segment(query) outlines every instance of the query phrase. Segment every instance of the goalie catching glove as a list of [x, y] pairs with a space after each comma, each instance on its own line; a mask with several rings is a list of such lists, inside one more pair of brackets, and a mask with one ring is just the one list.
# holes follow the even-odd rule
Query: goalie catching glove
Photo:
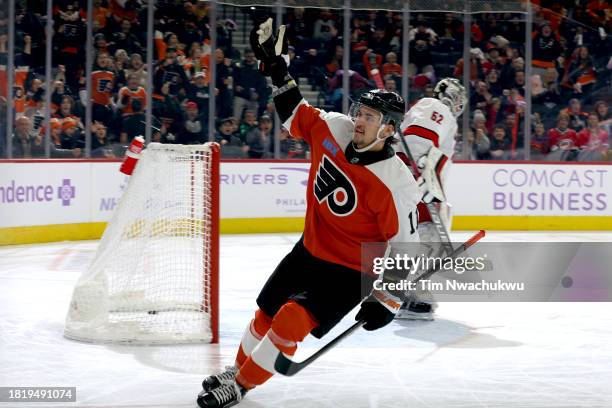
[[250, 35], [250, 44], [259, 62], [259, 71], [265, 76], [271, 77], [273, 85], [279, 88], [287, 84], [292, 79], [288, 74], [287, 68], [289, 64], [288, 49], [287, 39], [285, 33], [286, 26], [281, 25], [274, 36], [272, 18], [268, 18], [267, 20], [252, 29]]
[[417, 160], [417, 165], [420, 170], [421, 176], [417, 179], [417, 183], [422, 194], [422, 201], [426, 203], [439, 202], [444, 202], [446, 200], [443, 188], [443, 181], [447, 171], [447, 167], [448, 157], [438, 148], [432, 146], [426, 155], [424, 155]]

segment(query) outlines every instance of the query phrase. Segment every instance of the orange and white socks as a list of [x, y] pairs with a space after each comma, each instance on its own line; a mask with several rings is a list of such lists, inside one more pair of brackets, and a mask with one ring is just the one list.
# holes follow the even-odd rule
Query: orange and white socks
[[279, 353], [283, 353], [288, 356], [293, 356], [297, 349], [297, 343], [303, 340], [318, 324], [312, 315], [304, 307], [293, 301], [289, 301], [279, 309], [272, 319], [260, 310], [255, 313], [255, 317], [251, 322], [244, 333], [236, 359], [236, 365], [239, 369], [235, 380], [244, 388], [248, 390], [264, 383], [275, 373], [274, 364]]

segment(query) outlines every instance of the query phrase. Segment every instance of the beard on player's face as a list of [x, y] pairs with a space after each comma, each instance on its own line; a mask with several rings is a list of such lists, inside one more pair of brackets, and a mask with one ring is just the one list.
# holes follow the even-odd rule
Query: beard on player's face
[[378, 124], [370, 123], [361, 120], [357, 120], [355, 123], [352, 143], [358, 148], [362, 148], [370, 144], [376, 140], [380, 127]]
[[376, 139], [378, 131], [378, 127], [369, 125], [360, 124], [356, 124], [354, 130], [353, 136], [353, 140], [354, 145], [358, 148], [362, 148], [370, 144]]

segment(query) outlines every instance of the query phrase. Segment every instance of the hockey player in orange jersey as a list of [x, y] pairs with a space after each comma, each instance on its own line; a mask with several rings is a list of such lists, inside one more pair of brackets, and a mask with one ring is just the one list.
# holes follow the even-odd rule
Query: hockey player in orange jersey
[[375, 278], [361, 272], [361, 244], [369, 242], [384, 242], [392, 254], [400, 242], [418, 242], [417, 219], [417, 205], [421, 197], [415, 180], [405, 164], [396, 155], [391, 143], [405, 112], [405, 102], [397, 93], [380, 90], [365, 92], [351, 108], [349, 115], [323, 111], [309, 105], [303, 98], [296, 83], [287, 71], [288, 58], [283, 25], [275, 36], [272, 30], [272, 20], [268, 19], [251, 32], [251, 44], [260, 62], [260, 72], [272, 78], [274, 103], [285, 128], [295, 137], [304, 139], [311, 147], [311, 163], [307, 191], [307, 207], [303, 237], [279, 264], [262, 289], [257, 299], [257, 309], [243, 336], [234, 365], [222, 373], [205, 378], [197, 402], [200, 407], [227, 407], [237, 404], [247, 392], [267, 381], [275, 373], [274, 364], [279, 353], [294, 355], [298, 345], [309, 333], [320, 339], [355, 307], [362, 303], [355, 319], [364, 321], [364, 330], [375, 330], [391, 323], [401, 304], [401, 299], [385, 291], [362, 292], [362, 284], [373, 282]]

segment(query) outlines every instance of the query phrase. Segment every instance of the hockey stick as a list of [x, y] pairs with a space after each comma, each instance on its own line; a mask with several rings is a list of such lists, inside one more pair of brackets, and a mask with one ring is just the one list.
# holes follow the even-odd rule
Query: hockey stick
[[[308, 358], [300, 362], [293, 361], [282, 353], [279, 354], [275, 362], [275, 370], [279, 373], [286, 376], [292, 376], [308, 366], [341, 341], [363, 325], [365, 321], [358, 321]], [[453, 251], [448, 257], [453, 258], [466, 250], [485, 236], [485, 230], [480, 230], [468, 240]], [[416, 282], [428, 278], [439, 270], [438, 268], [431, 268], [411, 282]]]
[[[439, 212], [434, 203], [425, 203], [434, 224], [442, 245], [441, 249], [448, 254], [452, 253], [453, 249], [450, 238], [445, 226], [442, 222]], [[400, 140], [407, 156], [411, 163], [413, 174], [418, 174], [418, 170], [416, 167], [416, 163], [403, 136], [400, 133]], [[443, 255], [443, 253], [439, 253], [438, 256]]]

